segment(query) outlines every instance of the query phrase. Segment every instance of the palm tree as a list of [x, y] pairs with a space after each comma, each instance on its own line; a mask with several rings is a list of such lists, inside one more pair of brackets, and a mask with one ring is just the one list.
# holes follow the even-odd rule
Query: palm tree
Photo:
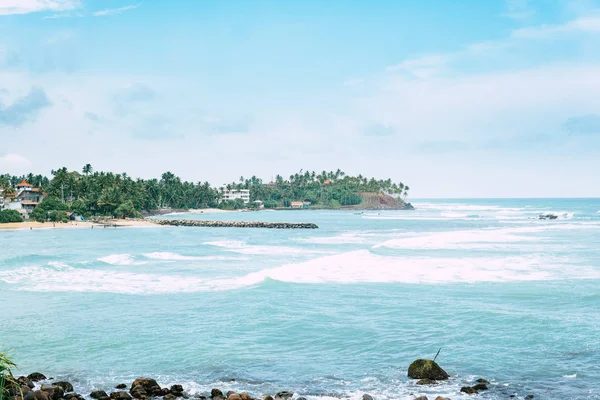
[[88, 163], [82, 168], [82, 172], [84, 173], [86, 177], [93, 172], [93, 167]]

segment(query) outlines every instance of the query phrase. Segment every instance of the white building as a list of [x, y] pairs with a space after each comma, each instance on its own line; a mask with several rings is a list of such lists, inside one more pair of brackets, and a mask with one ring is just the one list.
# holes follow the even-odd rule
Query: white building
[[221, 186], [221, 200], [224, 201], [230, 200], [233, 201], [237, 199], [242, 199], [246, 203], [250, 202], [250, 189], [234, 189], [228, 190], [226, 185]]

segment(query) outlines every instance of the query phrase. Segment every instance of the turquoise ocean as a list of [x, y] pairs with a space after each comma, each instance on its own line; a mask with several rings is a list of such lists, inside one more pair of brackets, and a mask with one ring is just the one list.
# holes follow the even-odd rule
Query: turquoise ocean
[[[0, 349], [10, 349], [23, 375], [35, 371], [71, 381], [78, 392], [86, 394], [93, 389], [108, 389], [139, 376], [155, 377], [162, 385], [181, 383], [191, 394], [205, 393], [213, 387], [261, 396], [287, 390], [310, 399], [328, 397], [358, 399], [366, 392], [379, 399], [400, 399], [419, 394], [460, 398], [459, 388], [483, 376], [492, 382], [490, 390], [479, 397], [491, 399], [523, 398], [530, 393], [541, 399], [600, 399], [600, 199], [468, 199], [464, 200], [414, 200], [416, 211], [322, 211], [312, 210], [184, 215], [177, 218], [305, 222], [318, 223], [319, 230], [286, 230], [171, 227], [0, 231]], [[407, 366], [416, 358], [433, 358], [441, 347], [437, 361], [453, 376], [449, 381], [432, 387], [420, 387], [406, 377]], [[558, 220], [537, 220], [541, 213], [558, 215]]]

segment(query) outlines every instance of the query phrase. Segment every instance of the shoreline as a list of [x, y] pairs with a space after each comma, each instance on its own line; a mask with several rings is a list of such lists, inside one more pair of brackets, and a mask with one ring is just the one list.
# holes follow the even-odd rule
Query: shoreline
[[100, 229], [117, 226], [118, 227], [157, 227], [160, 225], [148, 220], [113, 219], [105, 222], [77, 221], [70, 221], [65, 223], [43, 222], [34, 222], [30, 221], [22, 222], [0, 224], [0, 231], [5, 230], [23, 230], [56, 229]]

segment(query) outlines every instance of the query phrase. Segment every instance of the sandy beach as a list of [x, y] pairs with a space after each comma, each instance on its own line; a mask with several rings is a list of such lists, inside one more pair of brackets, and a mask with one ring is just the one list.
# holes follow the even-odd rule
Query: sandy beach
[[117, 225], [117, 227], [156, 227], [157, 225], [151, 221], [147, 220], [114, 219], [101, 223], [84, 221], [72, 221], [65, 223], [59, 223], [47, 222], [43, 223], [39, 222], [32, 222], [10, 223], [0, 224], [0, 230], [12, 230], [35, 229], [92, 229], [99, 228], [101, 229], [105, 227]]

